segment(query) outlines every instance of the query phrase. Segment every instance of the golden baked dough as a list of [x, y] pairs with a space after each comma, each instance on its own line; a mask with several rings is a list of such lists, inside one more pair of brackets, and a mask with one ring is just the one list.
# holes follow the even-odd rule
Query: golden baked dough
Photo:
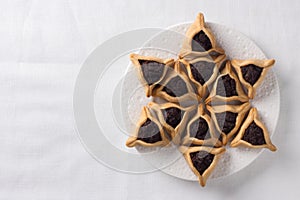
[[266, 127], [259, 118], [256, 108], [251, 108], [250, 100], [255, 97], [256, 90], [262, 82], [268, 71], [274, 64], [275, 60], [227, 60], [224, 50], [217, 46], [217, 41], [209, 27], [205, 22], [203, 14], [199, 13], [195, 21], [186, 32], [186, 36], [177, 60], [157, 58], [131, 54], [130, 59], [137, 69], [139, 78], [145, 88], [147, 97], [153, 97], [152, 101], [143, 110], [134, 135], [127, 140], [126, 145], [132, 147], [139, 145], [147, 147], [177, 145], [191, 169], [198, 178], [201, 186], [205, 186], [207, 180], [225, 149], [225, 145], [230, 142], [231, 147], [245, 146], [252, 148], [267, 148], [274, 152], [277, 148], [272, 144]]
[[241, 82], [246, 88], [248, 91], [248, 97], [252, 100], [255, 96], [257, 87], [261, 84], [269, 69], [274, 65], [275, 61], [274, 59], [268, 60], [254, 60], [256, 59], [248, 60], [239, 60], [235, 59], [231, 61], [232, 65], [235, 69]]
[[[147, 107], [143, 107], [140, 119], [137, 125], [134, 135], [128, 138], [126, 142], [126, 146], [131, 147], [133, 147], [137, 145], [150, 147], [159, 146], [164, 146], [169, 144], [170, 143], [165, 134], [165, 132], [163, 128], [157, 119], [155, 118]], [[140, 135], [141, 133], [145, 135]]]
[[[152, 95], [153, 90], [164, 78], [169, 68], [173, 68], [174, 66], [174, 60], [172, 59], [168, 59], [164, 60], [159, 58], [153, 57], [144, 56], [136, 54], [131, 54], [130, 57], [131, 60], [134, 65], [138, 70], [138, 76], [140, 81], [145, 88], [146, 96], [149, 97]], [[163, 68], [155, 72], [155, 69], [152, 65], [152, 68], [148, 71], [150, 71], [148, 74], [152, 75], [151, 79], [155, 79], [149, 83], [149, 79], [147, 82], [147, 77], [145, 77], [142, 66], [141, 62], [146, 62], [154, 64], [157, 64], [156, 68]]]
[[214, 59], [218, 59], [219, 56], [224, 54], [224, 50], [222, 48], [218, 47], [214, 36], [212, 32], [208, 26], [206, 24], [204, 19], [204, 15], [200, 12], [197, 16], [196, 20], [194, 22], [189, 28], [186, 33], [186, 37], [184, 40], [179, 56], [180, 58], [184, 58], [186, 60], [191, 60], [198, 57], [209, 57]]
[[[182, 132], [183, 132], [187, 122], [188, 121], [190, 116], [190, 112], [195, 109], [196, 106], [192, 106], [188, 107], [185, 108], [173, 103], [168, 102], [163, 104], [159, 104], [152, 102], [148, 104], [151, 109], [154, 110], [158, 118], [160, 123], [165, 129], [173, 143], [178, 144], [179, 144]], [[179, 113], [180, 117], [177, 117]]]
[[199, 57], [188, 62], [183, 59], [179, 60], [185, 67], [190, 80], [192, 82], [196, 85], [198, 93], [200, 97], [205, 97], [207, 93], [207, 87], [214, 82], [219, 73], [219, 70], [223, 60], [225, 60], [226, 56], [224, 56], [226, 55], [220, 56], [220, 61], [217, 62], [213, 60], [206, 57]]
[[188, 122], [186, 130], [186, 134], [183, 138], [183, 145], [189, 146], [192, 145], [196, 145], [213, 146], [218, 147], [222, 146], [222, 142], [219, 139], [219, 135], [216, 135], [215, 130], [213, 124], [213, 122], [208, 114], [206, 114], [204, 110], [204, 107], [201, 103], [198, 107], [198, 108], [197, 112], [193, 118]]
[[249, 102], [247, 102], [241, 105], [218, 105], [212, 106], [208, 105], [207, 108], [211, 115], [211, 117], [218, 132], [221, 133], [222, 137], [222, 141], [225, 146], [230, 139], [230, 138], [236, 134], [240, 127], [243, 121], [245, 116], [249, 110], [251, 106]]
[[249, 113], [246, 119], [242, 125], [237, 135], [233, 140], [230, 145], [232, 147], [244, 146], [254, 148], [267, 148], [271, 150], [272, 151], [276, 151], [277, 148], [273, 145], [270, 139], [268, 131], [264, 124], [263, 124], [259, 118], [258, 112], [256, 108], [252, 108]]
[[232, 70], [230, 61], [227, 61], [226, 64], [225, 68], [223, 69], [221, 73], [216, 80], [213, 87], [211, 92], [207, 99], [204, 101], [208, 104], [214, 102], [225, 102], [236, 101], [245, 102], [249, 101], [249, 99], [243, 90], [238, 78], [234, 72]]
[[152, 95], [154, 97], [159, 97], [169, 102], [184, 104], [185, 101], [193, 101], [197, 102], [200, 98], [190, 83], [188, 76], [180, 69], [181, 65], [179, 61], [176, 61], [175, 64], [174, 70], [172, 69], [169, 70], [164, 80], [153, 90]]
[[191, 169], [198, 178], [200, 185], [204, 187], [206, 184], [207, 178], [208, 178], [215, 167], [219, 159], [221, 154], [225, 152], [225, 148], [221, 147], [222, 148], [214, 148], [202, 146], [198, 146], [192, 147], [180, 146], [180, 150], [183, 154], [187, 162]]

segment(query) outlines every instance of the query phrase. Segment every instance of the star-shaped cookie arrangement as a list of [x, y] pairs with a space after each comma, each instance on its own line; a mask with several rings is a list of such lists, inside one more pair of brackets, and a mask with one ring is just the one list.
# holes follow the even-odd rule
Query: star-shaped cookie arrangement
[[252, 148], [267, 148], [272, 151], [276, 150], [270, 139], [268, 130], [260, 118], [257, 109], [251, 106], [250, 100], [255, 98], [257, 89], [270, 69], [274, 64], [275, 60], [258, 60], [254, 59], [244, 60], [228, 60], [223, 49], [217, 46], [215, 37], [210, 29], [205, 23], [203, 14], [200, 13], [188, 30], [177, 60], [143, 56], [134, 53], [129, 57], [136, 68], [141, 83], [144, 87], [146, 96], [154, 100], [143, 108], [136, 130], [126, 143], [129, 148], [138, 145], [146, 147], [177, 145], [191, 169], [198, 178], [201, 186], [205, 186], [207, 179], [217, 164], [219, 159], [227, 148], [245, 147]]

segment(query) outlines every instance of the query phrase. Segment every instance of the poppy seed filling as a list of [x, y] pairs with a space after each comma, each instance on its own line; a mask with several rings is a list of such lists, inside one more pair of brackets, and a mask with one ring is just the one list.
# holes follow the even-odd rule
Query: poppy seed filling
[[202, 52], [210, 50], [212, 47], [212, 46], [211, 42], [209, 38], [204, 32], [204, 31], [201, 30], [201, 31], [194, 36], [192, 40], [192, 51]]
[[139, 129], [138, 133], [138, 137], [137, 139], [141, 140], [147, 143], [154, 143], [162, 140], [159, 128], [154, 122], [149, 119], [147, 119], [141, 126]]
[[257, 81], [261, 75], [263, 69], [262, 68], [252, 64], [251, 64], [249, 65], [248, 65], [241, 67], [242, 75], [245, 80], [246, 81], [252, 85], [253, 86]]
[[183, 95], [188, 93], [188, 90], [185, 82], [180, 76], [176, 76], [170, 80], [165, 86], [163, 89], [167, 94], [173, 97], [179, 97]]
[[247, 128], [245, 131], [244, 136], [243, 134], [242, 140], [243, 140], [250, 143], [250, 144], [257, 145], [261, 145], [266, 144], [265, 137], [264, 139], [263, 129], [261, 128], [253, 121]]
[[228, 97], [234, 96], [238, 96], [236, 88], [236, 83], [234, 79], [232, 78], [227, 74], [227, 75], [222, 76], [218, 81], [217, 85], [217, 89], [216, 94], [221, 96]]
[[222, 132], [225, 132], [223, 133], [227, 134], [235, 127], [236, 123], [236, 119], [238, 115], [237, 113], [232, 113], [234, 112], [225, 111], [227, 112], [217, 113], [216, 112], [216, 116], [217, 122]]
[[164, 71], [165, 65], [161, 63], [153, 61], [141, 60], [139, 60], [141, 67], [144, 78], [149, 86], [159, 81], [162, 77]]
[[167, 124], [168, 124], [174, 128], [176, 128], [181, 121], [182, 120], [182, 116], [184, 113], [184, 111], [181, 111], [179, 108], [173, 107], [165, 109], [162, 112], [165, 120]]
[[203, 174], [211, 165], [215, 156], [214, 155], [209, 153], [205, 151], [200, 151], [196, 152], [190, 153], [191, 160], [193, 164], [193, 165], [197, 170], [200, 174], [200, 175], [204, 175]]
[[204, 118], [200, 117], [191, 124], [190, 129], [190, 136], [201, 140], [208, 139], [210, 138], [209, 128], [208, 124]]
[[209, 80], [213, 73], [215, 64], [212, 62], [200, 61], [193, 64], [190, 64], [191, 69], [191, 73], [192, 73], [194, 79], [202, 85], [203, 85]]

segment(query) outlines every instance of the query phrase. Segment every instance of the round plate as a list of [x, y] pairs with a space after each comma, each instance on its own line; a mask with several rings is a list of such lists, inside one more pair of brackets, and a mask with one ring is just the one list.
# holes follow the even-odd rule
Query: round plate
[[[137, 77], [135, 68], [130, 64], [127, 68], [130, 53], [141, 47], [140, 54], [165, 58], [176, 58], [184, 38], [184, 34], [190, 23], [173, 26], [166, 30], [152, 28], [129, 31], [116, 36], [106, 41], [91, 53], [84, 63], [78, 75], [75, 85], [73, 96], [74, 117], [78, 134], [83, 145], [90, 154], [100, 163], [119, 171], [130, 173], [144, 173], [159, 170], [176, 177], [188, 180], [198, 180], [187, 165], [180, 152], [173, 146], [158, 148], [126, 148], [125, 141], [134, 130], [142, 107], [152, 99], [145, 97], [144, 90]], [[220, 25], [208, 23], [214, 33], [219, 44], [226, 52], [229, 58], [248, 59], [253, 58], [262, 59], [266, 58], [262, 51], [249, 39], [241, 33]], [[251, 102], [258, 110], [271, 135], [274, 133], [279, 113], [279, 90], [276, 76], [271, 69], [257, 92], [256, 98]], [[227, 152], [223, 156], [210, 178], [219, 178], [235, 173], [250, 164], [254, 159], [258, 157], [262, 150], [243, 148], [227, 148]]]
[[[218, 45], [224, 49], [229, 59], [266, 59], [265, 55], [257, 45], [247, 37], [239, 32], [224, 26], [213, 23], [207, 23], [216, 37]], [[172, 176], [187, 180], [197, 181], [197, 178], [190, 169], [182, 155], [178, 152], [174, 146], [163, 148], [146, 148], [140, 147], [136, 149], [151, 165]], [[133, 65], [130, 64], [121, 89], [122, 103], [122, 117], [128, 130], [134, 130], [135, 126], [140, 114], [141, 108], [148, 103], [152, 99], [145, 97], [144, 89], [139, 82]], [[280, 102], [279, 88], [274, 70], [270, 70], [258, 90], [255, 99], [251, 101], [252, 106], [257, 108], [262, 119], [269, 131], [270, 135], [274, 133], [278, 119]], [[143, 49], [137, 53], [147, 56], [152, 56], [162, 58], [172, 58], [177, 59], [185, 33], [190, 24], [188, 23], [172, 26], [156, 35], [143, 45]], [[237, 148], [231, 148], [226, 145], [226, 151], [222, 156], [216, 167], [212, 173], [209, 179], [215, 179], [233, 174], [246, 167], [259, 156], [263, 149]], [[119, 145], [124, 145], [124, 141]]]

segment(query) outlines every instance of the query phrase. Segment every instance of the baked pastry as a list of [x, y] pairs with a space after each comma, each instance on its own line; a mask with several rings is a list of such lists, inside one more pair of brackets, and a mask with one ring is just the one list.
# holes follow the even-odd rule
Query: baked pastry
[[169, 142], [166, 136], [163, 128], [157, 119], [155, 118], [147, 107], [143, 107], [140, 120], [137, 125], [137, 127], [134, 135], [129, 138], [126, 142], [127, 147], [133, 147], [137, 145], [152, 147], [157, 146], [164, 146], [169, 144]]
[[179, 57], [188, 60], [194, 59], [196, 57], [210, 57], [214, 59], [218, 59], [219, 55], [220, 55], [224, 54], [224, 50], [221, 48], [217, 47], [217, 44], [215, 38], [210, 29], [205, 23], [204, 17], [202, 13], [199, 13], [195, 21], [189, 28], [186, 33], [186, 37], [183, 44]]
[[247, 102], [249, 99], [246, 94], [245, 94], [237, 76], [236, 75], [232, 70], [230, 61], [227, 61], [226, 64], [225, 68], [223, 69], [221, 73], [216, 80], [212, 89], [209, 96], [208, 97], [205, 102], [208, 103], [206, 104], [213, 102], [211, 101], [218, 102], [225, 102], [234, 101]]
[[198, 178], [200, 185], [204, 187], [206, 183], [207, 178], [208, 178], [215, 167], [218, 161], [221, 154], [225, 152], [225, 148], [214, 148], [202, 146], [188, 147], [183, 146], [179, 148], [181, 149], [180, 150], [183, 154], [187, 162], [191, 169]]
[[256, 88], [261, 84], [269, 69], [274, 65], [275, 61], [274, 59], [268, 60], [237, 60], [235, 59], [231, 61], [232, 65], [235, 69], [242, 84], [247, 88], [248, 92], [248, 97], [251, 99], [255, 98], [254, 97], [256, 92]]
[[204, 20], [204, 15], [200, 13], [195, 21], [186, 32], [186, 36], [178, 60], [168, 59], [163, 59], [132, 54], [130, 58], [138, 70], [140, 81], [145, 87], [147, 97], [153, 97], [147, 107], [143, 108], [142, 114], [134, 135], [129, 138], [126, 143], [129, 148], [138, 145], [149, 147], [172, 145], [177, 145], [184, 156], [189, 166], [198, 178], [201, 185], [205, 186], [207, 180], [225, 149], [227, 142], [232, 147], [244, 146], [252, 148], [269, 148], [272, 152], [277, 149], [271, 142], [267, 129], [260, 120], [256, 108], [251, 108], [250, 100], [255, 97], [256, 90], [263, 80], [267, 72], [274, 63], [274, 60], [227, 60], [224, 50], [218, 47], [215, 37], [209, 27]]
[[[219, 73], [219, 70], [221, 62], [216, 62], [206, 57], [200, 57], [188, 62], [184, 60], [179, 60], [185, 65], [187, 72], [187, 73], [191, 81], [192, 82], [196, 85], [198, 93], [200, 97], [204, 97], [205, 96], [207, 92], [207, 88], [216, 78]], [[223, 55], [219, 57], [222, 61], [227, 56]]]
[[189, 119], [190, 112], [196, 107], [194, 106], [193, 106], [185, 108], [181, 107], [178, 105], [173, 103], [169, 103], [159, 104], [152, 102], [151, 102], [147, 105], [156, 113], [160, 123], [168, 134], [173, 143], [177, 144], [180, 142], [180, 138], [186, 124]]
[[166, 74], [169, 68], [173, 68], [174, 66], [174, 60], [172, 59], [168, 59], [164, 60], [159, 58], [153, 57], [149, 57], [136, 54], [132, 54], [131, 53], [130, 58], [135, 67], [137, 67], [138, 71], [138, 76], [140, 81], [143, 85], [145, 88], [147, 98], [148, 96], [149, 98], [152, 94], [153, 89], [162, 81]]
[[264, 124], [263, 124], [259, 118], [257, 109], [252, 107], [247, 117], [241, 127], [240, 130], [237, 135], [233, 140], [230, 145], [231, 147], [244, 146], [250, 147], [253, 148], [267, 148], [271, 150], [272, 151], [276, 151], [276, 148], [272, 143], [270, 139], [268, 131]]
[[220, 62], [219, 73], [220, 73], [225, 69], [227, 61], [228, 62], [229, 61], [231, 61], [226, 58]]
[[241, 105], [225, 105], [207, 106], [207, 110], [210, 112], [212, 120], [214, 121], [214, 124], [217, 130], [222, 136], [222, 141], [224, 145], [226, 145], [230, 138], [236, 134], [240, 127], [243, 121], [245, 116], [248, 112], [251, 106], [249, 102], [247, 102]]
[[183, 138], [183, 145], [188, 145], [186, 146], [195, 145], [199, 145], [212, 146], [219, 147], [223, 145], [219, 139], [219, 135], [216, 135], [215, 130], [213, 126], [213, 122], [208, 114], [206, 114], [204, 110], [204, 107], [201, 103], [198, 108], [198, 110], [195, 116], [188, 122], [186, 130], [186, 134]]
[[192, 85], [190, 84], [188, 76], [181, 70], [180, 62], [176, 62], [175, 65], [174, 70], [170, 69], [164, 80], [159, 84], [157, 86], [152, 92], [152, 96], [156, 97], [160, 97], [168, 101], [169, 102], [184, 103], [184, 101], [197, 101], [199, 98]]

